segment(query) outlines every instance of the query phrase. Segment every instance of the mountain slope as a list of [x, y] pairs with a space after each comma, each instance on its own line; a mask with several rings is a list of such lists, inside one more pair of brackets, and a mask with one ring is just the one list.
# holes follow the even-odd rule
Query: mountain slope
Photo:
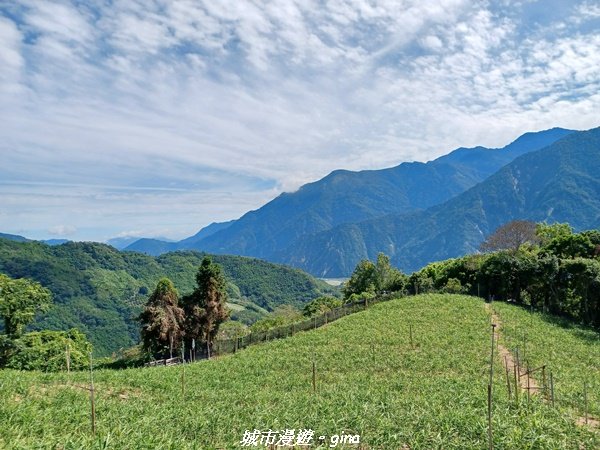
[[556, 222], [568, 222], [577, 230], [597, 227], [600, 221], [600, 147], [600, 127], [586, 132], [576, 132], [539, 151], [523, 155], [481, 183], [460, 195], [430, 209], [410, 214], [395, 214], [355, 224], [347, 224], [297, 241], [278, 255], [278, 260], [300, 267], [312, 273], [331, 277], [348, 275], [361, 258], [375, 258], [378, 252], [384, 252], [392, 257], [392, 262], [407, 271], [415, 270], [429, 262], [458, 256], [476, 251], [483, 240], [500, 225], [515, 219]]
[[18, 242], [26, 242], [30, 241], [30, 240], [22, 236], [18, 235], [4, 233], [0, 233], [0, 239], [4, 239], [13, 241]]
[[[166, 241], [161, 239], [145, 238], [136, 238], [120, 248], [114, 245], [117, 248], [127, 251], [134, 251], [150, 255], [157, 256], [169, 252], [178, 250], [193, 249], [199, 241], [229, 227], [234, 222], [233, 220], [228, 222], [212, 223], [202, 229], [194, 235], [178, 242]], [[109, 240], [108, 244], [112, 244]]]
[[176, 251], [177, 249], [177, 242], [168, 242], [157, 239], [149, 238], [141, 238], [126, 246], [123, 250], [127, 251], [144, 253], [149, 255], [156, 256], [169, 252]]
[[[571, 130], [555, 128], [535, 133], [527, 133], [502, 149], [489, 149], [482, 147], [469, 149], [461, 148], [428, 163], [404, 163], [392, 168], [357, 172], [337, 170], [320, 180], [303, 186], [296, 192], [283, 194], [257, 210], [249, 212], [236, 221], [211, 225], [192, 237], [179, 242], [176, 246], [154, 240], [137, 241], [129, 249], [155, 255], [176, 249], [197, 249], [214, 253], [235, 254], [259, 257], [272, 260], [282, 250], [302, 236], [320, 232], [342, 224], [358, 222], [392, 213], [415, 211], [439, 204], [466, 190], [481, 181], [518, 156], [544, 147], [569, 134]], [[214, 233], [202, 236], [203, 232], [209, 228]]]
[[[108, 245], [95, 243], [69, 243], [53, 247], [37, 242], [21, 243], [0, 239], [0, 272], [15, 278], [22, 277], [34, 279], [52, 291], [55, 305], [51, 311], [39, 318], [34, 324], [35, 329], [56, 329], [61, 330], [76, 327], [84, 331], [92, 342], [98, 354], [106, 354], [134, 344], [138, 341], [138, 323], [133, 319], [139, 314], [141, 306], [160, 278], [166, 276], [172, 279], [180, 293], [188, 293], [194, 288], [195, 276], [203, 255], [197, 252], [175, 252], [156, 258], [132, 252], [120, 252]], [[281, 304], [291, 304], [298, 307], [320, 295], [334, 292], [331, 287], [296, 269], [249, 258], [219, 255], [212, 258], [222, 266], [229, 282], [228, 289], [231, 301], [248, 309], [235, 313], [249, 319], [256, 316], [265, 309], [270, 310]]]
[[357, 222], [388, 214], [424, 209], [443, 202], [475, 185], [521, 154], [542, 148], [569, 134], [570, 130], [556, 128], [542, 132], [526, 134], [504, 148], [497, 150], [480, 147], [473, 149], [460, 149], [428, 163], [404, 163], [394, 168], [360, 172], [336, 171], [319, 181], [305, 185], [295, 193], [283, 194], [258, 210], [248, 213], [225, 229], [196, 243], [193, 248], [219, 253], [250, 255], [270, 259], [296, 239], [308, 234], [320, 232], [341, 224]]

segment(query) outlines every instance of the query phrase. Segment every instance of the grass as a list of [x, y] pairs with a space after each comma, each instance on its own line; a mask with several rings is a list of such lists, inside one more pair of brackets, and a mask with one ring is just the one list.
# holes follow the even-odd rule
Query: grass
[[[98, 448], [143, 449], [149, 448], [196, 449], [238, 448], [245, 430], [313, 429], [316, 437], [338, 434], [360, 434], [361, 443], [368, 448], [397, 449], [406, 444], [412, 449], [487, 449], [486, 388], [488, 380], [490, 336], [489, 315], [481, 301], [470, 297], [446, 295], [423, 295], [374, 305], [369, 310], [348, 316], [317, 330], [297, 334], [291, 338], [261, 344], [215, 360], [201, 362], [185, 366], [186, 394], [181, 393], [182, 366], [121, 370], [99, 370], [94, 373], [97, 392], [97, 435], [90, 435], [89, 393], [74, 386], [88, 383], [88, 373], [54, 374], [0, 370], [0, 448]], [[597, 448], [600, 443], [597, 435], [575, 425], [569, 417], [535, 399], [529, 407], [523, 403], [518, 407], [508, 400], [500, 363], [496, 360], [493, 419], [495, 448], [531, 449]], [[317, 393], [312, 393], [312, 361], [316, 362]], [[409, 345], [409, 325], [413, 330], [415, 349]]]
[[[582, 416], [584, 412], [584, 400], [583, 396], [584, 382], [588, 384], [588, 411], [596, 418], [600, 417], [600, 333], [592, 329], [580, 326], [566, 320], [536, 312], [532, 312], [520, 307], [503, 303], [494, 303], [494, 308], [499, 314], [502, 320], [507, 347], [512, 349], [518, 346], [531, 367], [545, 365], [553, 372], [556, 402], [561, 406], [570, 409], [573, 414]], [[525, 336], [525, 347], [523, 344]]]

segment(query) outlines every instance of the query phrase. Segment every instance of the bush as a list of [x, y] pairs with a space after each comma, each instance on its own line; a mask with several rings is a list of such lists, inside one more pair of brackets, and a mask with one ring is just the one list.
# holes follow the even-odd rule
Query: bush
[[323, 296], [315, 299], [310, 302], [304, 307], [303, 312], [304, 316], [310, 317], [324, 313], [331, 310], [339, 307], [343, 304], [342, 300], [334, 297], [328, 296]]
[[83, 333], [76, 329], [72, 329], [68, 331], [41, 331], [24, 334], [21, 338], [10, 341], [4, 338], [0, 341], [0, 360], [4, 367], [21, 370], [34, 370], [51, 371], [66, 370], [67, 366], [66, 359], [66, 352], [69, 347], [70, 361], [70, 368], [74, 370], [85, 369], [89, 364], [89, 357], [92, 347]]

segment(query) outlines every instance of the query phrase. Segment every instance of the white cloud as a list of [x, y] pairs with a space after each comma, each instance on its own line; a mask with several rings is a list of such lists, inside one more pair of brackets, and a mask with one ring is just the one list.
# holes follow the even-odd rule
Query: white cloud
[[[154, 230], [147, 224], [156, 221], [156, 232], [168, 229], [179, 238], [214, 220], [232, 219], [284, 190], [292, 190], [337, 168], [361, 169], [386, 167], [407, 160], [428, 160], [461, 145], [502, 146], [524, 131], [557, 126], [588, 128], [598, 125], [600, 69], [600, 32], [576, 25], [594, 19], [595, 5], [589, 1], [572, 5], [572, 16], [583, 20], [549, 23], [545, 29], [531, 28], [517, 15], [523, 4], [505, 4], [510, 16], [486, 1], [449, 0], [417, 1], [317, 0], [237, 1], [214, 2], [185, 0], [128, 1], [73, 3], [27, 1], [9, 17], [0, 17], [0, 96], [1, 153], [10, 155], [0, 173], [2, 198], [10, 194], [13, 222], [0, 213], [0, 230], [21, 229], [32, 219], [38, 231], [69, 216], [81, 236], [93, 228], [120, 232], [124, 229]], [[164, 218], [156, 213], [167, 205], [177, 208], [177, 214]], [[43, 189], [55, 197], [35, 197]], [[134, 202], [135, 219], [126, 209]]]
[[21, 46], [22, 36], [16, 25], [11, 21], [0, 16], [0, 93], [9, 93], [20, 89], [20, 83], [21, 73], [24, 63], [21, 53]]
[[77, 232], [77, 228], [73, 226], [69, 225], [57, 225], [48, 229], [48, 231], [51, 235], [55, 236], [64, 237], [73, 235]]

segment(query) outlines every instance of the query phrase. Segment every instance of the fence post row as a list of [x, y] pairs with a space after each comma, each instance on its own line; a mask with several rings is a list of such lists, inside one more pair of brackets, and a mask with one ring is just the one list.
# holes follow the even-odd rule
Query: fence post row
[[[270, 335], [272, 339], [286, 337], [290, 335], [290, 324], [264, 331], [265, 332], [251, 333], [245, 336], [226, 339], [214, 339], [212, 347], [208, 342], [205, 348], [207, 359], [211, 359], [211, 356], [229, 353], [234, 353], [240, 349], [256, 343], [268, 341]], [[366, 299], [353, 303], [348, 303], [302, 322], [294, 323], [291, 324], [291, 335], [293, 335], [298, 331], [304, 331], [317, 328], [345, 316], [368, 308], [369, 304], [368, 300]], [[166, 365], [177, 364], [180, 359], [171, 357], [167, 359], [154, 361], [144, 364], [147, 366]], [[390, 300], [395, 297], [372, 298], [371, 303], [377, 303]], [[190, 361], [195, 360], [197, 354], [195, 346], [195, 342], [193, 342], [191, 351]], [[410, 336], [411, 346], [413, 348], [412, 325], [410, 325]]]

